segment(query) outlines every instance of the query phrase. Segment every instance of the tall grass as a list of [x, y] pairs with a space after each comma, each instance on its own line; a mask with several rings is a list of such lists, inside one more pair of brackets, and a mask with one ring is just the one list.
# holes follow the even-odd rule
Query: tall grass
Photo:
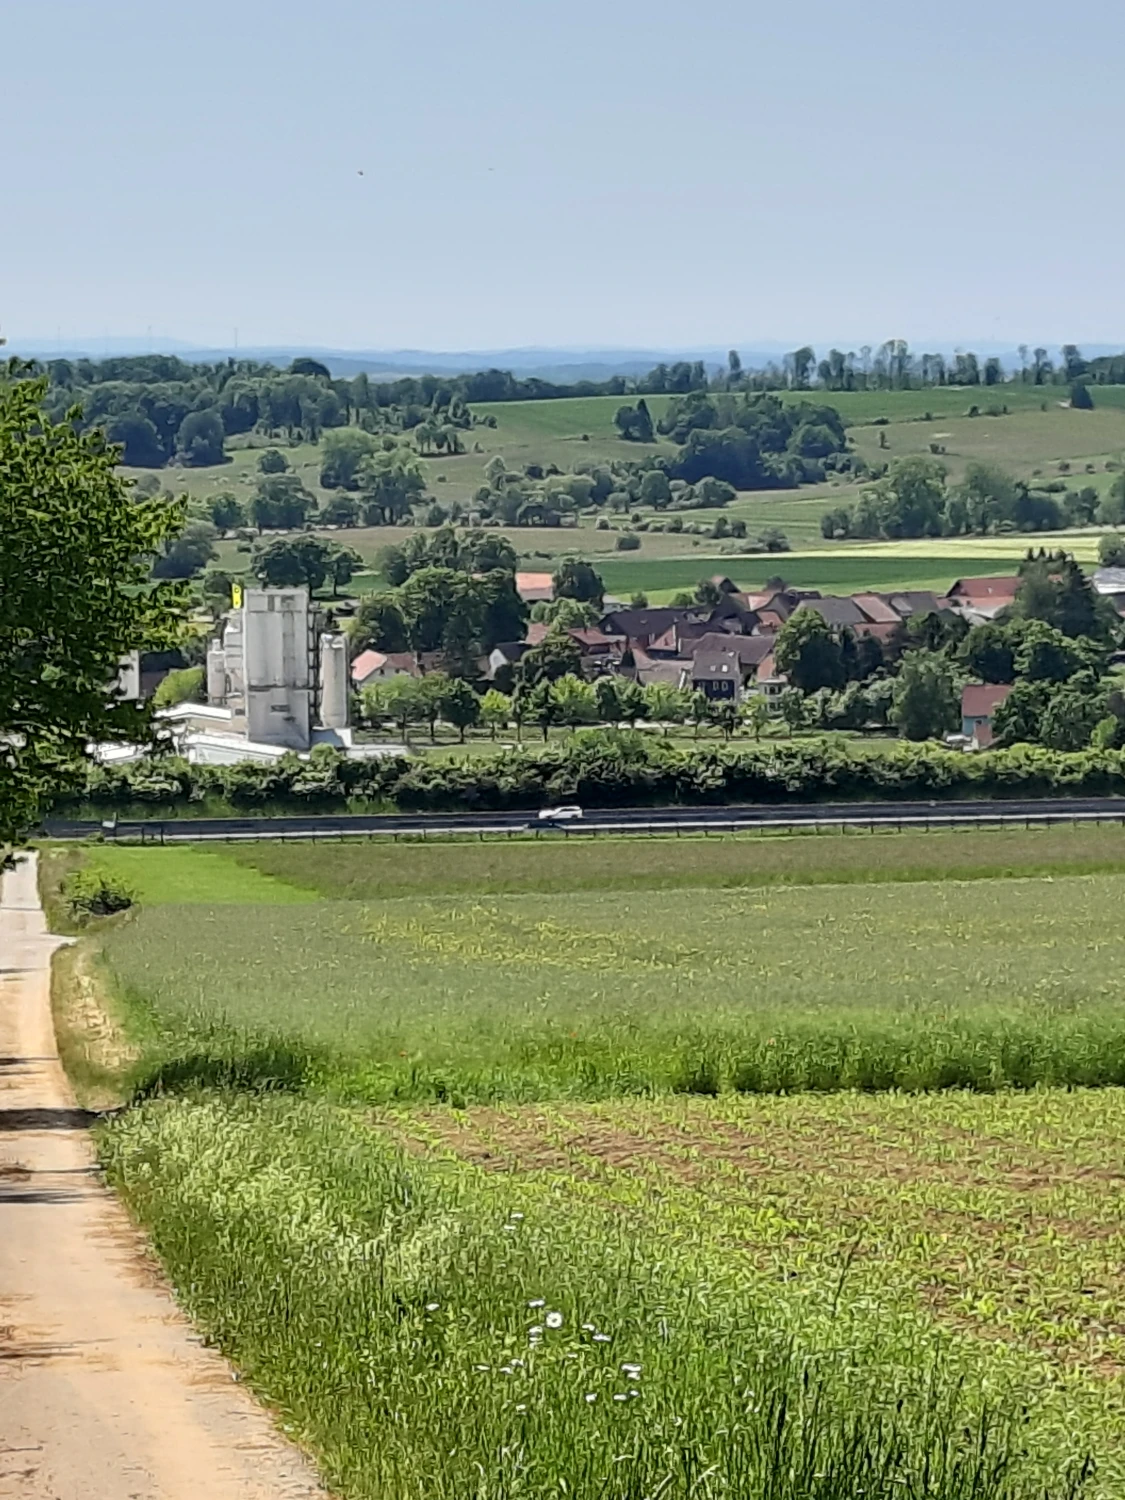
[[148, 909], [104, 936], [106, 959], [130, 1011], [151, 1017], [147, 1086], [278, 1084], [290, 1089], [318, 1088], [363, 1101], [595, 1098], [676, 1091], [927, 1090], [1125, 1084], [1125, 1012], [1118, 994], [1123, 944], [1116, 925], [1123, 878], [1110, 876], [1043, 882], [821, 887], [723, 892], [548, 895], [459, 900], [312, 903], [292, 906], [170, 906]]
[[924, 1345], [874, 1343], [869, 1307], [857, 1321], [826, 1288], [810, 1307], [783, 1289], [769, 1303], [736, 1273], [696, 1259], [694, 1245], [641, 1245], [627, 1213], [570, 1201], [564, 1184], [553, 1196], [520, 1198], [505, 1180], [405, 1157], [389, 1140], [325, 1103], [215, 1096], [148, 1103], [104, 1127], [99, 1141], [106, 1169], [152, 1237], [194, 1317], [321, 1457], [327, 1478], [343, 1495], [385, 1500], [636, 1500], [656, 1496], [832, 1500], [861, 1495], [877, 1500], [989, 1500], [1078, 1493], [1087, 1472], [1058, 1454], [1029, 1454], [1006, 1393], [989, 1398], [961, 1380]]

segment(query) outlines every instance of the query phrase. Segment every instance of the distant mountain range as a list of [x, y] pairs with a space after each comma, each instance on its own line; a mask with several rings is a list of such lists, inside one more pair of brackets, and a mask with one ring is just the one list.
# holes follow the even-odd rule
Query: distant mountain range
[[[212, 363], [232, 358], [248, 358], [283, 366], [302, 355], [320, 360], [337, 376], [353, 376], [362, 372], [383, 378], [428, 373], [448, 376], [492, 367], [558, 383], [605, 380], [614, 375], [641, 375], [662, 361], [703, 360], [710, 370], [727, 365], [727, 348], [588, 348], [534, 347], [456, 351], [432, 351], [412, 349], [353, 350], [296, 345], [205, 348], [173, 339], [97, 338], [67, 343], [45, 338], [12, 339], [9, 352], [28, 358], [105, 358], [160, 353], [172, 354], [190, 362]], [[1006, 368], [1019, 368], [1017, 348], [996, 341], [967, 339], [956, 343], [913, 341], [913, 351], [951, 355], [957, 350], [971, 350], [983, 357], [999, 357]], [[744, 369], [756, 370], [781, 361], [786, 353], [800, 346], [799, 341], [788, 343], [761, 341], [738, 348]], [[1081, 347], [1087, 359], [1122, 352], [1123, 344], [1086, 344]], [[841, 341], [820, 341], [813, 344], [821, 357], [832, 347], [857, 349], [857, 344]], [[1057, 355], [1057, 345], [1048, 344], [1052, 356]]]

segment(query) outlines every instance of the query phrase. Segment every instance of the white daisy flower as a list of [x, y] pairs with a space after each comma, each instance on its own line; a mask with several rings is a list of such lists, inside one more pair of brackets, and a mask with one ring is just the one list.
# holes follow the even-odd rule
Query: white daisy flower
[[537, 1308], [545, 1306], [545, 1299], [541, 1298], [536, 1298], [528, 1300], [527, 1305], [530, 1308]]
[[563, 1326], [564, 1319], [561, 1312], [551, 1311], [546, 1314], [545, 1323], [548, 1328], [557, 1329]]
[[596, 1401], [597, 1397], [596, 1393], [587, 1393], [584, 1398], [587, 1403], [592, 1403]]

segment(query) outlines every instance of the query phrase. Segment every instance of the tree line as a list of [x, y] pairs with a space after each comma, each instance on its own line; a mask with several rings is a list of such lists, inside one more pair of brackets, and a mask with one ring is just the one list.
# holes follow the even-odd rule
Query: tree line
[[939, 458], [916, 455], [898, 459], [849, 507], [841, 506], [824, 513], [819, 526], [826, 539], [895, 539], [1017, 532], [1053, 531], [1070, 526], [1085, 526], [1097, 522], [1118, 526], [1125, 520], [1125, 473], [1119, 474], [1102, 498], [1094, 486], [1070, 487], [1062, 480], [1050, 480], [1037, 487], [1016, 479], [994, 464], [976, 461], [967, 465], [961, 482], [950, 484], [946, 467]]
[[318, 360], [296, 359], [286, 371], [257, 361], [231, 359], [217, 364], [192, 364], [168, 355], [99, 361], [50, 360], [44, 367], [50, 382], [46, 405], [55, 421], [79, 403], [81, 429], [103, 428], [110, 442], [122, 445], [125, 464], [156, 469], [173, 460], [195, 467], [215, 466], [225, 461], [225, 442], [229, 437], [251, 433], [316, 442], [323, 432], [353, 426], [368, 434], [414, 432], [420, 451], [460, 451], [459, 433], [470, 427], [474, 420], [462, 393], [449, 383], [427, 376], [380, 385], [362, 374], [351, 379], [335, 378]]

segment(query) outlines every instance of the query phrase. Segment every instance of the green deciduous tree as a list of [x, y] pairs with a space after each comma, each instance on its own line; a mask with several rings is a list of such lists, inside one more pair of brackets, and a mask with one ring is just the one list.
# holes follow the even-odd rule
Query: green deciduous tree
[[1073, 641], [1059, 630], [1040, 621], [1030, 621], [1017, 632], [1017, 644], [1014, 661], [1018, 676], [1030, 681], [1064, 682], [1082, 668], [1085, 659], [1084, 654]]
[[290, 530], [302, 527], [310, 514], [316, 507], [316, 500], [295, 474], [288, 473], [265, 476], [259, 481], [249, 509], [251, 523], [260, 531], [268, 529]]
[[498, 730], [506, 728], [511, 719], [512, 711], [512, 702], [509, 696], [495, 688], [487, 690], [480, 701], [480, 718], [483, 725], [489, 730], [491, 737], [495, 739]]
[[663, 724], [666, 735], [670, 726], [685, 723], [690, 707], [687, 694], [670, 683], [656, 682], [643, 688], [644, 715], [650, 722]]
[[339, 429], [328, 433], [323, 440], [320, 476], [320, 484], [327, 489], [356, 489], [360, 483], [359, 471], [362, 463], [376, 453], [378, 446], [374, 437], [361, 429], [352, 427]]
[[1016, 674], [1015, 661], [1015, 640], [1011, 628], [996, 622], [987, 622], [971, 628], [961, 644], [960, 656], [970, 674], [985, 683], [1004, 684], [1013, 682]]
[[481, 717], [482, 701], [464, 679], [446, 678], [438, 692], [441, 719], [458, 729], [460, 741], [464, 743], [467, 729], [477, 724]]
[[90, 743], [110, 741], [145, 743], [152, 734], [150, 714], [114, 694], [120, 661], [129, 651], [174, 645], [181, 627], [183, 597], [177, 584], [149, 584], [151, 560], [180, 529], [183, 510], [158, 498], [139, 499], [116, 469], [117, 453], [97, 431], [77, 431], [77, 419], [53, 422], [43, 408], [47, 381], [21, 379], [22, 370], [13, 364], [5, 381], [0, 371], [0, 845], [16, 842], [38, 821], [78, 769]]
[[580, 677], [568, 673], [552, 683], [556, 722], [572, 727], [596, 723], [599, 717], [598, 704], [593, 686]]
[[225, 461], [224, 442], [225, 433], [222, 421], [213, 409], [188, 413], [184, 418], [177, 433], [177, 454], [183, 463], [193, 467], [211, 466], [221, 464]]
[[251, 560], [251, 570], [263, 587], [278, 588], [306, 586], [311, 593], [322, 587], [328, 575], [329, 562], [333, 552], [332, 545], [310, 533], [293, 537], [278, 537], [263, 545], [257, 544]]
[[919, 740], [938, 737], [955, 729], [959, 721], [959, 701], [952, 677], [943, 657], [920, 651], [906, 653], [894, 686], [890, 719], [904, 739]]
[[568, 559], [560, 564], [553, 577], [555, 598], [569, 598], [601, 607], [605, 590], [603, 580], [589, 562], [579, 559]]
[[275, 447], [269, 447], [263, 451], [258, 460], [258, 466], [259, 472], [265, 475], [279, 474], [287, 472], [289, 468], [289, 462], [281, 451]]
[[395, 593], [380, 592], [362, 599], [353, 618], [350, 629], [353, 655], [368, 648], [387, 653], [401, 653], [408, 649], [406, 626]]
[[244, 525], [247, 518], [246, 509], [239, 497], [230, 491], [221, 491], [209, 498], [206, 504], [207, 512], [214, 527], [220, 532], [226, 531]]
[[169, 539], [165, 544], [164, 554], [153, 563], [152, 572], [154, 579], [184, 579], [195, 577], [216, 554], [214, 544], [217, 529], [209, 522], [198, 520], [187, 520], [178, 536]]
[[812, 609], [798, 609], [785, 624], [778, 635], [774, 655], [778, 670], [788, 677], [794, 688], [806, 694], [824, 688], [839, 689], [846, 680], [841, 645], [823, 618]]
[[424, 496], [426, 488], [424, 476], [416, 460], [403, 449], [396, 447], [389, 451], [383, 450], [361, 460], [356, 474], [362, 498], [363, 519], [367, 525], [396, 524], [410, 513], [412, 505]]
[[529, 688], [543, 681], [554, 681], [568, 674], [577, 675], [581, 672], [581, 652], [576, 642], [564, 633], [551, 631], [540, 644], [526, 651], [518, 664], [517, 679], [524, 688]]

